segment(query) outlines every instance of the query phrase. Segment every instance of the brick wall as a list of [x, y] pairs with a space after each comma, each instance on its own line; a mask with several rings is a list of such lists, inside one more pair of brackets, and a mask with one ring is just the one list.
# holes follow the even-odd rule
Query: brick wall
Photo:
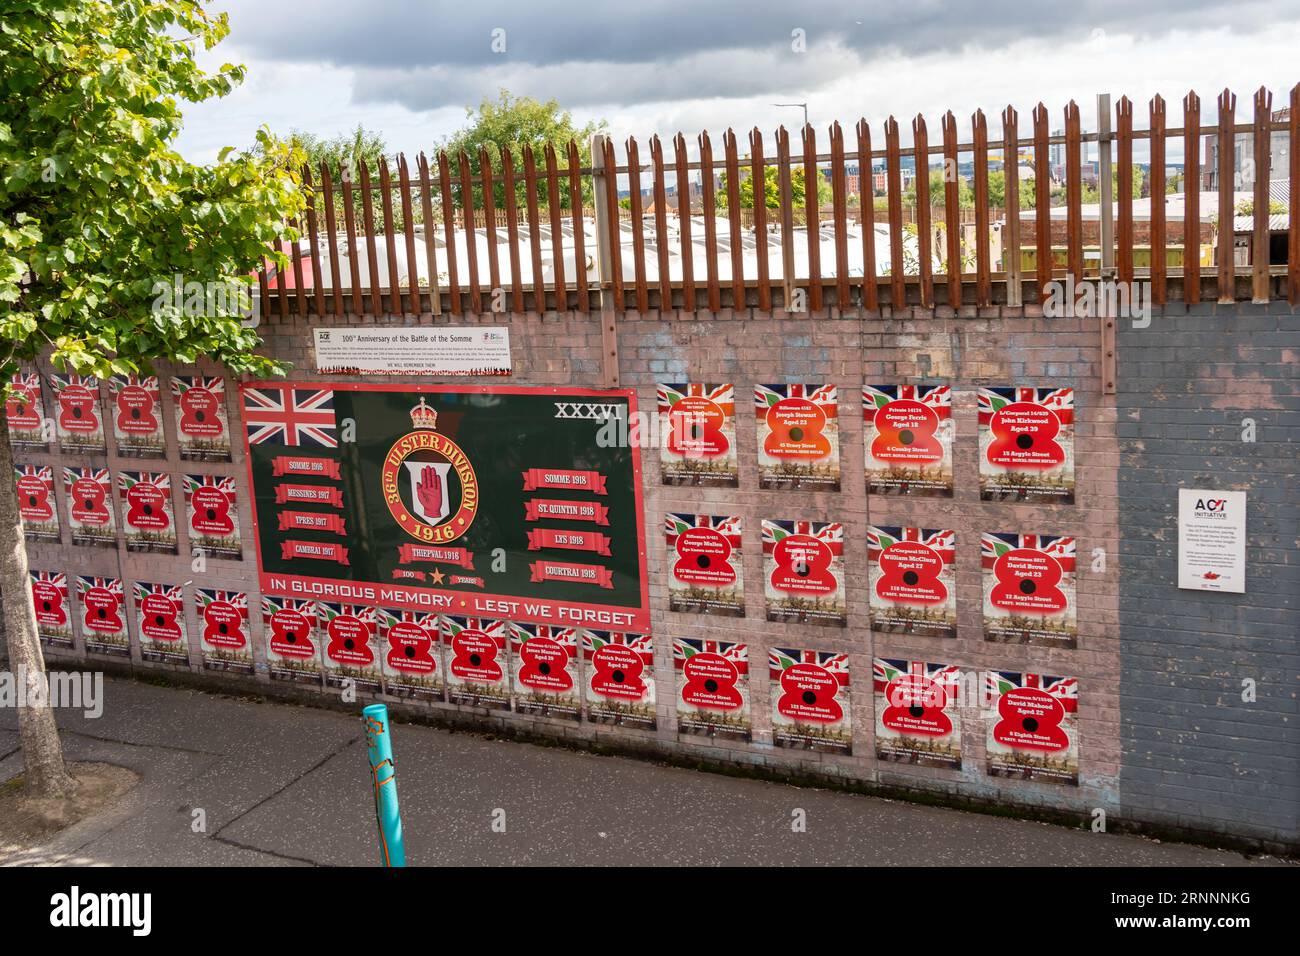
[[[1294, 735], [1294, 633], [1282, 618], [1295, 587], [1294, 514], [1284, 523], [1281, 480], [1294, 474], [1294, 459], [1279, 464], [1271, 488], [1276, 528], [1251, 561], [1269, 564], [1269, 600], [1247, 594], [1221, 626], [1191, 628], [1173, 655], [1162, 613], [1196, 605], [1140, 564], [1153, 547], [1172, 548], [1174, 526], [1165, 484], [1178, 481], [1173, 454], [1154, 447], [1186, 436], [1190, 421], [1140, 418], [1142, 410], [1178, 415], [1174, 362], [1214, 369], [1204, 384], [1207, 409], [1224, 400], [1218, 374], [1240, 375], [1255, 395], [1278, 396], [1285, 367], [1278, 314], [1269, 339], [1253, 326], [1237, 329], [1249, 357], [1230, 367], [1215, 364], [1222, 352], [1207, 340], [1202, 354], [1177, 359], [1170, 332], [1125, 333], [1120, 402], [1101, 393], [1100, 344], [1095, 319], [1045, 319], [1033, 308], [925, 311], [818, 317], [745, 312], [620, 314], [617, 329], [621, 385], [637, 388], [639, 408], [654, 409], [656, 381], [730, 382], [736, 386], [739, 489], [664, 487], [656, 447], [642, 450], [648, 558], [660, 724], [654, 733], [508, 714], [462, 713], [443, 703], [424, 706], [442, 717], [526, 732], [866, 786], [899, 787], [954, 799], [1050, 810], [1087, 824], [1098, 807], [1115, 820], [1138, 818], [1198, 831], [1295, 842], [1295, 736], [1285, 738], [1287, 701]], [[944, 661], [970, 669], [1012, 670], [1076, 676], [1080, 683], [1080, 779], [1077, 787], [990, 777], [984, 770], [985, 719], [977, 709], [963, 710], [963, 770], [946, 770], [883, 762], [873, 756], [872, 656]], [[976, 388], [1012, 384], [1072, 386], [1075, 390], [1077, 504], [1061, 505], [979, 501]], [[1078, 538], [1078, 649], [1072, 650], [988, 643], [982, 639], [980, 535], [984, 530], [1069, 535]], [[863, 383], [948, 383], [955, 390], [955, 495], [951, 500], [867, 496], [861, 474], [864, 455], [860, 392]], [[867, 609], [866, 528], [869, 523], [955, 528], [957, 535], [957, 638], [871, 634]], [[827, 382], [840, 387], [842, 492], [759, 490], [756, 469], [756, 434], [748, 400], [756, 383]], [[759, 525], [763, 518], [833, 520], [845, 523], [848, 627], [842, 629], [765, 622]], [[839, 756], [777, 748], [772, 745], [766, 655], [772, 645], [848, 653], [852, 677], [853, 755]], [[187, 623], [195, 635], [194, 586], [247, 590], [252, 609], [260, 604], [242, 448], [236, 439], [232, 464], [201, 467], [176, 460], [171, 397], [163, 390], [169, 471], [234, 474], [239, 482], [244, 561], [210, 561], [206, 575], [193, 574], [183, 527], [178, 558], [70, 547], [62, 493], [63, 545], [30, 545], [32, 568], [122, 576], [126, 580], [187, 583]], [[669, 511], [743, 515], [747, 618], [723, 619], [668, 611], [662, 516]], [[750, 644], [752, 744], [718, 742], [676, 732], [672, 638], [740, 639]], [[457, 324], [510, 324], [516, 384], [603, 385], [599, 315], [456, 318]], [[1253, 811], [1233, 798], [1231, 771], [1166, 781], [1178, 761], [1206, 762], [1205, 752], [1239, 751], [1242, 737], [1262, 748], [1247, 764], [1261, 787], [1290, 772], [1287, 809]], [[1271, 691], [1272, 723], [1242, 716], [1212, 725], [1197, 709], [1213, 707], [1212, 670], [1235, 657], [1231, 647], [1258, 657], [1261, 700]], [[269, 353], [296, 363], [298, 379], [314, 378], [308, 327], [270, 316], [263, 329]], [[1159, 667], [1172, 658], [1197, 683], [1190, 700], [1160, 690]], [[1237, 483], [1255, 481], [1254, 451], [1239, 453]], [[1223, 783], [1224, 800], [1199, 809], [1202, 783]], [[254, 654], [263, 661], [260, 616], [252, 613]], [[66, 463], [58, 453], [17, 455], [19, 461]], [[1262, 750], [1269, 743], [1292, 746], [1289, 763]], [[233, 381], [228, 388], [231, 422], [239, 436], [238, 405]], [[1294, 390], [1285, 404], [1260, 411], [1276, 429]], [[109, 434], [109, 468], [138, 468], [137, 459], [116, 460]], [[1135, 438], [1146, 442], [1148, 459], [1138, 460]], [[1097, 548], [1105, 555], [1104, 570], [1092, 571]], [[267, 686], [265, 672], [247, 680]]]
[[[1150, 328], [1121, 330], [1119, 343], [1118, 416], [1120, 529], [1125, 573], [1120, 579], [1122, 760], [1121, 803], [1125, 813], [1145, 820], [1295, 844], [1300, 800], [1300, 722], [1297, 709], [1300, 661], [1295, 609], [1300, 590], [1300, 563], [1297, 559], [1296, 413], [1300, 406], [1295, 374], [1300, 317], [1284, 303], [1171, 307], [1154, 316]], [[1177, 589], [1177, 499], [1179, 487], [1246, 491], [1247, 497], [1247, 590], [1243, 595]], [[1246, 679], [1255, 681], [1255, 702], [1242, 700]], [[1244, 441], [1249, 419], [1254, 422], [1254, 441]]]

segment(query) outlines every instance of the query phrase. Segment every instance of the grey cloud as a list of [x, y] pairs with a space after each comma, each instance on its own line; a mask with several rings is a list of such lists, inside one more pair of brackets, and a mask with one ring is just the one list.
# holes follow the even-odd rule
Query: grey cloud
[[[354, 95], [361, 102], [395, 102], [417, 110], [472, 104], [501, 87], [578, 106], [593, 103], [636, 104], [678, 98], [736, 97], [813, 89], [887, 51], [918, 55], [973, 46], [990, 49], [990, 68], [1007, 68], [996, 59], [999, 45], [1025, 38], [1067, 41], [1086, 39], [1097, 29], [1155, 35], [1175, 29], [1220, 26], [1251, 32], [1296, 15], [1300, 0], [1237, 2], [1222, 0], [1085, 0], [1073, 3], [995, 0], [978, 3], [944, 3], [934, 0], [846, 3], [757, 0], [733, 4], [678, 0], [644, 0], [635, 4], [565, 0], [463, 4], [434, 0], [319, 0], [304, 9], [250, 0], [230, 0], [232, 42], [261, 59], [352, 68], [356, 73]], [[801, 56], [790, 52], [791, 30], [805, 30], [809, 51]], [[492, 30], [505, 29], [506, 53], [491, 52]]]

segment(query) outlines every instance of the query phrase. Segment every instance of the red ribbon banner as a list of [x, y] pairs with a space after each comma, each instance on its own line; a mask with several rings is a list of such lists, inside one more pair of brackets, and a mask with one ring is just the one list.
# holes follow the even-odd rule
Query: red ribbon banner
[[326, 560], [332, 560], [344, 565], [348, 565], [347, 548], [336, 542], [323, 543], [294, 540], [282, 541], [282, 559], [287, 560], [299, 558]]
[[403, 565], [419, 562], [431, 562], [452, 564], [473, 571], [473, 554], [464, 548], [448, 548], [412, 543], [399, 545], [399, 560]]
[[285, 484], [278, 484], [275, 489], [275, 504], [280, 505], [289, 503], [296, 504], [323, 504], [338, 508], [343, 508], [342, 492], [339, 488], [324, 486]]
[[557, 519], [579, 521], [590, 521], [603, 526], [608, 526], [608, 507], [595, 502], [573, 501], [545, 499], [531, 499], [525, 503], [527, 521], [536, 521], [542, 519]]
[[345, 520], [343, 516], [334, 514], [294, 511], [283, 511], [278, 514], [279, 522], [278, 531], [298, 530], [317, 531], [346, 535]]
[[278, 456], [272, 460], [273, 477], [291, 476], [308, 477], [327, 477], [334, 480], [340, 480], [339, 463], [333, 459], [305, 456]]
[[605, 589], [613, 589], [612, 571], [602, 566], [544, 561], [530, 563], [530, 582], [565, 581], [577, 583], [596, 584]]
[[542, 528], [528, 530], [528, 549], [532, 551], [547, 549], [559, 549], [589, 551], [604, 556], [610, 556], [610, 538], [598, 532], [582, 530], [572, 531]]
[[603, 495], [607, 495], [605, 475], [592, 471], [532, 468], [523, 472], [524, 491], [533, 491], [541, 489], [563, 489], [588, 492]]

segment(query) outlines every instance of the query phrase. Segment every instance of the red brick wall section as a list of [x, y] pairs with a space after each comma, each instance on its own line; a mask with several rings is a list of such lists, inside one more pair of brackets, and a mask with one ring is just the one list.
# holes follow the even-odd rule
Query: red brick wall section
[[[755, 313], [624, 315], [617, 322], [622, 385], [636, 387], [641, 410], [654, 410], [656, 381], [732, 382], [736, 387], [740, 480], [739, 489], [663, 487], [656, 448], [642, 450], [650, 585], [660, 717], [657, 734], [586, 724], [566, 726], [521, 714], [474, 718], [540, 734], [659, 749], [674, 755], [842, 780], [901, 786], [1004, 803], [1066, 810], [1085, 823], [1096, 806], [1114, 813], [1119, 804], [1118, 598], [1115, 405], [1100, 389], [1099, 333], [1089, 319], [1045, 319], [1034, 308], [994, 309], [817, 317]], [[873, 755], [872, 655], [943, 661], [971, 669], [1021, 670], [1080, 678], [1080, 786], [1074, 787], [992, 778], [984, 770], [985, 723], [977, 711], [963, 712], [963, 771], [951, 771], [880, 762]], [[63, 545], [30, 545], [32, 568], [121, 576], [129, 593], [132, 580], [184, 583], [193, 670], [200, 671], [194, 589], [202, 585], [248, 591], [254, 654], [263, 662], [260, 607], [236, 383], [226, 387], [235, 448], [231, 464], [183, 463], [176, 453], [172, 400], [165, 383], [173, 368], [159, 366], [168, 456], [157, 468], [172, 473], [181, 555], [153, 556], [70, 545], [65, 503], [58, 493]], [[1064, 384], [1076, 388], [1077, 505], [981, 503], [978, 490], [976, 392], [978, 385]], [[981, 634], [980, 533], [986, 530], [1076, 535], [1079, 543], [1077, 651], [985, 643]], [[952, 500], [867, 497], [862, 474], [864, 455], [860, 394], [863, 383], [917, 382], [946, 382], [954, 387], [956, 494]], [[869, 522], [955, 528], [958, 534], [958, 638], [871, 635], [867, 613], [866, 527]], [[754, 384], [784, 382], [833, 383], [840, 388], [842, 493], [758, 490], [755, 428], [748, 410]], [[842, 630], [765, 622], [759, 522], [765, 517], [837, 520], [845, 523], [849, 626]], [[852, 679], [853, 756], [835, 756], [776, 748], [771, 743], [768, 646], [795, 646], [849, 653]], [[668, 612], [662, 525], [665, 510], [742, 515], [745, 521], [746, 618], [726, 619]], [[753, 744], [728, 744], [676, 733], [671, 641], [675, 636], [743, 640], [750, 644]], [[596, 314], [457, 317], [455, 324], [510, 324], [516, 384], [602, 386], [600, 324]], [[209, 560], [205, 575], [192, 572], [179, 476], [191, 471], [234, 475], [238, 482], [244, 561]], [[270, 354], [296, 363], [295, 378], [314, 378], [310, 327], [271, 315], [262, 328]], [[141, 467], [138, 459], [118, 459], [109, 430], [107, 465], [114, 472]], [[21, 462], [74, 463], [57, 453], [17, 455]], [[1096, 547], [1106, 551], [1106, 573], [1088, 571]], [[252, 683], [268, 681], [261, 670]]]

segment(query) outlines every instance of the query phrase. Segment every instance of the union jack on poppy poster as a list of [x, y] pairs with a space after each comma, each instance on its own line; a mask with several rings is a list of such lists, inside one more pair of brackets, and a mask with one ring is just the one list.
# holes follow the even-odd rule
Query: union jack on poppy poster
[[804, 649], [772, 648], [769, 652], [769, 692], [772, 703], [773, 743], [779, 747], [842, 754], [852, 753], [849, 664], [848, 654]]
[[74, 639], [69, 602], [67, 575], [63, 572], [30, 570], [31, 589], [40, 641], [45, 647], [69, 650], [74, 647]]
[[980, 484], [982, 500], [1071, 503], [1075, 501], [1074, 392], [1073, 388], [1037, 387], [984, 387], [979, 390]]
[[653, 643], [651, 636], [599, 630], [583, 630], [581, 635], [583, 664], [586, 686], [586, 717], [589, 722], [651, 730], [657, 725]]
[[130, 658], [130, 638], [128, 629], [125, 594], [122, 580], [115, 577], [77, 576], [77, 593], [81, 608], [80, 628], [87, 653]]
[[467, 616], [443, 615], [441, 619], [442, 639], [445, 649], [445, 678], [450, 703], [478, 707], [510, 709], [510, 695], [507, 644], [508, 623], [498, 620]]
[[875, 740], [877, 757], [882, 760], [926, 766], [961, 769], [961, 740], [960, 691], [964, 673], [956, 665], [903, 659], [875, 658], [873, 662], [873, 691], [875, 702], [876, 725]]
[[767, 620], [772, 621], [844, 627], [847, 623], [847, 608], [844, 585], [844, 526], [836, 522], [762, 519], [762, 544], [764, 556], [764, 589]]
[[698, 485], [738, 487], [738, 471], [735, 428], [735, 392], [732, 384], [673, 383], [656, 385], [662, 483], [669, 485]]
[[195, 591], [200, 635], [199, 643], [205, 670], [252, 674], [254, 669], [249, 622], [249, 601], [246, 592], [209, 588], [200, 588]]
[[981, 556], [983, 571], [983, 615], [985, 639], [990, 642], [1076, 648], [1078, 638], [1076, 593], [1076, 539], [1069, 536], [984, 532], [981, 541]]
[[665, 517], [669, 602], [671, 611], [735, 617], [743, 617], [745, 613], [742, 552], [743, 522], [740, 516], [720, 516], [683, 513], [667, 513]]
[[936, 497], [951, 497], [953, 493], [953, 445], [955, 428], [952, 413], [952, 388], [947, 385], [923, 385], [898, 384], [863, 386], [864, 436], [867, 490], [870, 494]]
[[749, 708], [750, 692], [749, 688], [748, 645], [735, 642], [680, 638], [673, 641], [673, 655], [676, 678], [676, 708], [679, 733], [748, 742], [753, 735]]
[[867, 528], [869, 603], [871, 629], [879, 633], [915, 634], [924, 636], [956, 637], [956, 615], [955, 530], [873, 525]]
[[837, 388], [832, 384], [785, 384], [755, 385], [754, 393], [758, 438], [759, 483], [761, 488], [840, 490], [839, 434]]
[[100, 382], [96, 378], [73, 373], [50, 373], [49, 380], [56, 401], [55, 425], [61, 451], [65, 453], [104, 454], [106, 450], [100, 395]]
[[224, 377], [219, 376], [185, 375], [171, 377], [171, 389], [175, 408], [177, 439], [181, 457], [190, 460], [231, 461], [231, 445]]
[[127, 550], [177, 554], [177, 539], [171, 492], [171, 478], [169, 474], [138, 471], [121, 471], [118, 476], [118, 490], [123, 510], [123, 523]]
[[186, 474], [184, 478], [184, 493], [191, 549], [199, 548], [213, 557], [237, 560], [243, 558], [238, 515], [236, 508], [236, 483], [232, 476]]
[[160, 408], [160, 385], [157, 375], [116, 375], [108, 380], [111, 397], [110, 412], [117, 454], [123, 457], [164, 458], [166, 453]]
[[368, 694], [378, 694], [381, 686], [382, 666], [377, 644], [377, 620], [375, 607], [345, 603], [318, 601], [316, 612], [316, 620], [327, 687], [344, 687], [349, 680], [355, 690]]
[[511, 681], [517, 712], [560, 719], [579, 720], [581, 709], [577, 629], [536, 623], [510, 623], [511, 663]]
[[381, 608], [377, 609], [380, 651], [385, 681], [385, 692], [391, 696], [422, 700], [443, 700], [444, 690], [440, 620], [438, 614], [425, 611]]
[[264, 637], [269, 675], [272, 680], [320, 685], [322, 678], [321, 654], [316, 634], [316, 604], [313, 600], [284, 597], [263, 596], [261, 605]]
[[188, 667], [189, 654], [182, 585], [135, 582], [133, 587], [137, 624], [142, 660]]
[[1026, 673], [989, 671], [984, 674], [987, 719], [986, 768], [990, 776], [1072, 785], [1078, 785], [1079, 767], [1079, 683], [1077, 678]]
[[48, 465], [22, 464], [14, 467], [15, 486], [18, 498], [19, 511], [25, 539], [29, 541], [41, 541], [56, 542], [60, 541], [60, 525], [54, 497], [53, 468]]
[[117, 540], [111, 476], [108, 468], [91, 466], [65, 466], [63, 470], [64, 491], [68, 509], [72, 543], [79, 546], [116, 547]]
[[48, 452], [51, 435], [46, 430], [40, 378], [37, 372], [26, 368], [11, 375], [9, 390], [5, 400], [10, 442], [13, 449]]

